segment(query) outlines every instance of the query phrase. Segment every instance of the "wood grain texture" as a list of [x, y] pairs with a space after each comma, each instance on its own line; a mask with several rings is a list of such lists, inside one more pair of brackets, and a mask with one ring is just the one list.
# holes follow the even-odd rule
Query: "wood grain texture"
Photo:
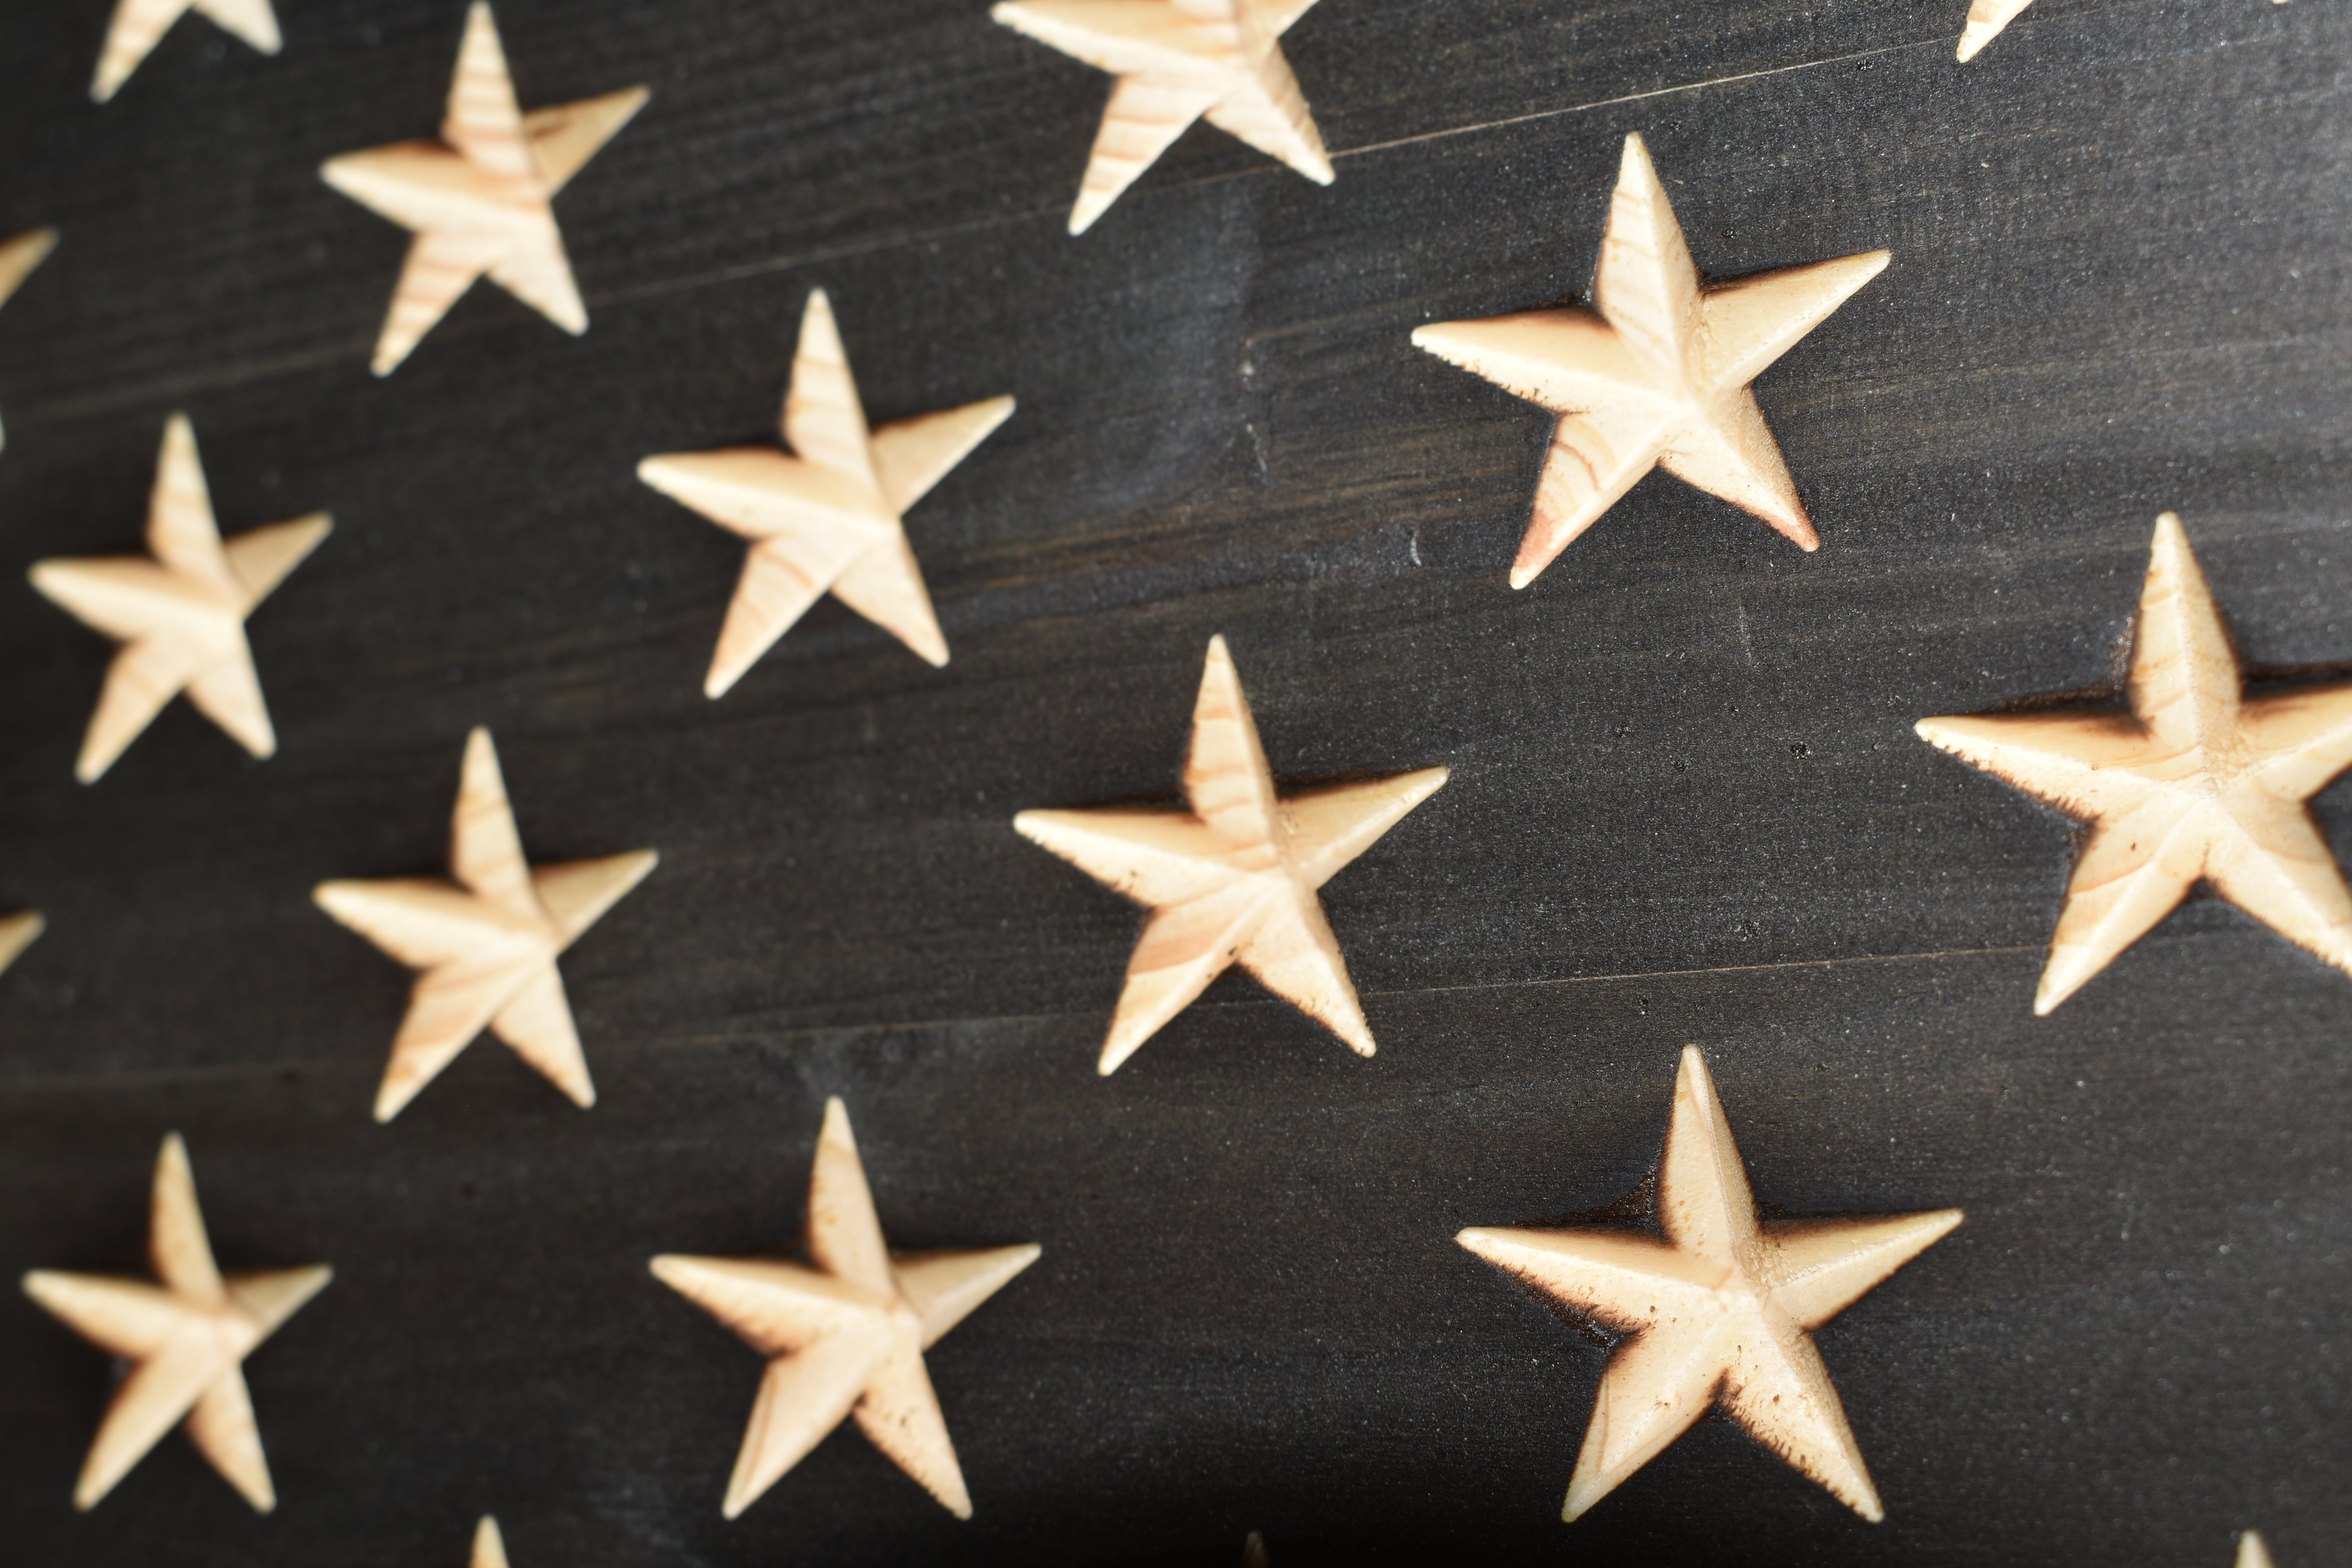
[[[1910, 723], [2034, 693], [2112, 689], [2154, 514], [2177, 509], [2256, 676], [2339, 658], [2352, 639], [2348, 18], [2340, 5], [2041, 0], [1965, 68], [1952, 0], [1705, 0], [1670, 30], [1636, 0], [1324, 0], [1283, 37], [1340, 176], [1324, 190], [1209, 130], [1185, 136], [1077, 243], [1063, 229], [1099, 119], [1101, 78], [947, 0], [836, 5], [509, 0], [498, 13], [523, 103], [565, 102], [640, 80], [655, 97], [557, 204], [594, 331], [571, 340], [496, 290], [475, 290], [390, 381], [365, 369], [405, 237], [316, 181], [320, 160], [438, 120], [459, 4], [287, 6], [275, 60], [182, 26], [104, 111], [85, 98], [107, 5], [13, 9], [0, 58], [0, 234], [55, 223], [64, 243], [0, 315], [0, 531], [19, 562], [119, 550], [171, 409], [192, 412], [224, 517], [336, 510], [337, 538], [252, 627], [281, 748], [263, 768], [174, 709], [93, 789], [69, 776], [107, 647], [22, 588], [1, 628], [0, 770], [0, 910], [42, 909], [49, 929], [0, 982], [0, 1265], [135, 1269], [145, 1163], [173, 1126], [199, 1151], [220, 1254], [257, 1268], [335, 1258], [339, 1279], [250, 1368], [281, 1505], [263, 1521], [175, 1442], [85, 1520], [68, 1500], [106, 1371], [28, 1302], [0, 1310], [0, 1459], [14, 1539], [33, 1563], [448, 1562], [489, 1511], [518, 1563], [1226, 1563], [1253, 1529], [1278, 1563], [1712, 1560], [1728, 1518], [1756, 1563], [2210, 1564], [2257, 1526], [2289, 1568], [2352, 1546], [2352, 1132], [2344, 980], [2223, 904], [2196, 900], [2047, 1020], [2029, 1008], [2066, 876], [2068, 824], [1919, 743]], [[1676, 1050], [1702, 1043], [1759, 1191], [1797, 1216], [1961, 1205], [1969, 1222], [1819, 1335], [1889, 1517], [1870, 1526], [1728, 1425], [1703, 1423], [1572, 1526], [1558, 1508], [1606, 1355], [1452, 1243], [1466, 1224], [1546, 1223], [1618, 1201], [1657, 1164]], [[1644, 486], [1524, 593], [1504, 583], [1551, 421], [1410, 346], [1412, 329], [1579, 295], [1630, 132], [1649, 143], [1695, 252], [1726, 278], [1885, 247], [1898, 260], [1780, 362], [1757, 392], [1825, 542], [1810, 556], [1695, 490]], [[1137, 918], [1011, 831], [1015, 808], [1164, 794], [1213, 632], [1246, 652], [1251, 702], [1281, 777], [1448, 765], [1453, 781], [1325, 889], [1381, 1054], [1360, 1060], [1245, 982], [1223, 981], [1109, 1081], [1093, 1070]], [[824, 1100], [838, 1093], [897, 1246], [1034, 1238], [1042, 1260], [928, 1357], [979, 1512], [961, 1525], [861, 1442], [823, 1444], [793, 1473], [795, 1505], [721, 1521], [709, 1498], [740, 1439], [746, 1352], [644, 1273], [655, 1252], [727, 1253], [793, 1222]], [[955, 663], [934, 670], [851, 612], [820, 605], [718, 705], [698, 691], [742, 552], [633, 479], [637, 456], [769, 438], [779, 370], [811, 288], [829, 289], [875, 422], [1013, 393], [1022, 406], [908, 521]], [[367, 1114], [407, 977], [310, 906], [320, 878], [404, 876], [441, 863], [452, 756], [473, 724], [492, 723], [537, 855], [659, 844], [665, 867], [564, 957], [601, 1100], [583, 1115], [504, 1051], [468, 1051], [390, 1128]], [[2337, 854], [2352, 847], [2352, 795], [2313, 802]]]

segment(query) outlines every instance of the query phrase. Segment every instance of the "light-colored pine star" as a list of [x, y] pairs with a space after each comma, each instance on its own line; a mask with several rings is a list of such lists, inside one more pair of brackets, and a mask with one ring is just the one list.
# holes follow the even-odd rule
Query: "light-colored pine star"
[[482, 275], [574, 336], [587, 331], [587, 318], [551, 201], [649, 99], [643, 86], [523, 114], [488, 4], [471, 5], [439, 141], [411, 141], [339, 156], [322, 165], [321, 175], [333, 188], [416, 233], [373, 357], [374, 374], [388, 375]]
[[1957, 51], [1957, 58], [1963, 63], [1970, 60], [2019, 15], [2032, 4], [2033, 0], [1972, 0]]
[[45, 931], [45, 918], [37, 912], [25, 912], [0, 918], [0, 973], [5, 973], [23, 952]]
[[970, 1498], [922, 1353], [1042, 1254], [1037, 1245], [911, 1254], [888, 1252], [842, 1100], [828, 1100], [811, 1178], [805, 1240], [814, 1268], [781, 1259], [663, 1255], [651, 1260], [652, 1273], [734, 1331], [769, 1361], [723, 1503], [724, 1517], [734, 1520], [847, 1417], [853, 1417], [871, 1442], [961, 1520], [971, 1517]]
[[2037, 1016], [2051, 1012], [2177, 907], [2199, 881], [2328, 963], [2352, 972], [2352, 892], [2305, 803], [2352, 762], [2352, 681], [2306, 687], [2254, 700], [2242, 699], [2241, 672], [2216, 605], [2175, 513], [2159, 517], [2139, 605], [2127, 689], [2130, 712], [2061, 709], [1921, 720], [1920, 737], [2091, 826], [2074, 871], [2033, 1005]]
[[[57, 245], [58, 234], [54, 228], [44, 228], [19, 235], [0, 243], [0, 305], [5, 305]], [[5, 431], [0, 431], [0, 447], [5, 447]]]
[[1189, 807], [1024, 811], [1014, 818], [1017, 831], [1152, 911], [1132, 957], [1098, 1066], [1106, 1077], [1236, 963], [1268, 988], [1337, 1034], [1360, 1055], [1373, 1055], [1375, 1043], [1317, 889], [1447, 782], [1449, 770], [1436, 767], [1276, 796], [1269, 766], [1224, 639], [1210, 641], [1182, 784]]
[[375, 1101], [376, 1121], [389, 1121], [487, 1026], [583, 1109], [594, 1104], [595, 1095], [557, 963], [559, 956], [655, 868], [659, 857], [652, 849], [537, 868], [527, 864], [489, 731], [478, 727], [469, 734], [452, 826], [451, 882], [436, 879], [328, 881], [316, 888], [313, 898], [328, 913], [419, 974]]
[[1889, 264], [1890, 251], [1874, 251], [1704, 286], [1641, 136], [1627, 136], [1595, 279], [1593, 310], [1564, 306], [1424, 326], [1412, 332], [1412, 343], [1559, 416], [1510, 582], [1523, 588], [1654, 467], [1758, 516], [1809, 552], [1819, 538], [1748, 384]]
[[77, 775], [85, 784], [100, 778], [174, 696], [182, 694], [256, 758], [274, 755], [276, 739], [244, 628], [247, 617], [331, 531], [331, 518], [323, 512], [249, 531], [224, 543], [219, 534], [192, 426], [184, 415], [173, 415], [167, 425], [151, 499], [146, 541], [152, 558], [58, 559], [37, 563], [28, 574], [35, 588], [88, 625], [123, 644], [110, 670], [77, 763]]
[[950, 654], [902, 521], [903, 515], [1013, 412], [1015, 399], [1005, 395], [894, 423], [870, 433], [827, 295], [820, 289], [807, 301], [780, 425], [788, 453], [763, 447], [648, 457], [637, 466], [640, 480], [751, 542], [706, 682], [707, 696], [722, 696], [826, 592], [887, 630], [935, 667], [946, 664]]
[[332, 1278], [326, 1265], [222, 1277], [212, 1255], [184, 1141], [174, 1132], [164, 1139], [154, 1172], [149, 1253], [161, 1288], [140, 1280], [41, 1270], [26, 1274], [23, 1288], [33, 1300], [90, 1342], [133, 1364], [118, 1386], [76, 1486], [75, 1503], [82, 1510], [94, 1507], [175, 1424], [181, 1424], [202, 1454], [259, 1512], [269, 1512], [277, 1502], [241, 1363]]
[[510, 1568], [503, 1543], [502, 1535], [494, 1517], [486, 1515], [478, 1521], [472, 1546], [469, 1568]]
[[2263, 1538], [2257, 1531], [2248, 1531], [2241, 1535], [2234, 1568], [2273, 1568], [2273, 1563]]
[[1004, 0], [991, 10], [994, 19], [1117, 79], [1067, 226], [1072, 235], [1083, 232], [1196, 121], [1202, 119], [1323, 185], [1335, 178], [1323, 142], [1278, 41], [1317, 0]]
[[282, 39], [270, 0], [118, 0], [92, 81], [90, 95], [95, 102], [107, 103], [184, 14], [194, 10], [265, 55], [277, 55]]
[[1458, 1233], [1459, 1243], [1514, 1276], [1530, 1291], [1629, 1337], [1608, 1360], [1562, 1515], [1576, 1520], [1717, 1405], [1756, 1438], [1867, 1519], [1879, 1521], [1884, 1511], [1835, 1390], [1810, 1335], [1962, 1222], [1960, 1210], [1852, 1219], [1760, 1221], [1741, 1159], [1700, 1051], [1693, 1046], [1683, 1053], [1656, 1194], [1664, 1242], [1616, 1230], [1472, 1227]]

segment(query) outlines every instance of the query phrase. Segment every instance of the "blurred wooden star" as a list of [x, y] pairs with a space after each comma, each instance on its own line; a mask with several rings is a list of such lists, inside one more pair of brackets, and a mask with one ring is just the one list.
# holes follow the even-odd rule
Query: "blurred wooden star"
[[1472, 1227], [1458, 1233], [1459, 1243], [1514, 1276], [1530, 1291], [1628, 1337], [1604, 1366], [1595, 1408], [1564, 1505], [1563, 1519], [1576, 1520], [1717, 1405], [1761, 1442], [1871, 1521], [1884, 1511], [1811, 1333], [1959, 1224], [1958, 1209], [1874, 1218], [1760, 1222], [1739, 1153], [1698, 1048], [1684, 1050], [1658, 1184], [1657, 1207], [1664, 1242], [1616, 1230]]
[[26, 912], [0, 918], [0, 973], [5, 973], [30, 944], [41, 935], [45, 929], [45, 918], [37, 912]]
[[331, 518], [323, 512], [250, 531], [224, 543], [220, 537], [191, 424], [184, 415], [173, 415], [167, 425], [151, 499], [146, 541], [152, 558], [58, 559], [37, 563], [28, 574], [35, 588], [88, 625], [123, 644], [110, 670], [77, 764], [77, 777], [88, 784], [100, 777], [174, 696], [184, 692], [200, 710], [257, 758], [272, 756], [277, 742], [244, 629], [247, 617], [331, 531]]
[[487, 1026], [582, 1108], [594, 1104], [595, 1094], [559, 971], [557, 958], [655, 868], [659, 857], [651, 849], [534, 869], [526, 862], [489, 731], [478, 727], [469, 733], [452, 828], [451, 863], [456, 883], [435, 879], [328, 881], [318, 886], [313, 898], [332, 917], [419, 973], [380, 1088], [373, 1114], [380, 1122], [390, 1121]]
[[849, 1415], [871, 1441], [961, 1520], [972, 1515], [969, 1494], [923, 1360], [923, 1352], [1041, 1255], [1036, 1245], [914, 1254], [888, 1252], [841, 1099], [829, 1100], [812, 1173], [806, 1235], [814, 1268], [779, 1259], [663, 1255], [650, 1261], [653, 1273], [733, 1331], [769, 1362], [723, 1504], [725, 1518], [735, 1519]]
[[1436, 767], [1276, 796], [1269, 766], [1224, 639], [1210, 641], [1182, 784], [1191, 811], [1143, 808], [1024, 811], [1014, 818], [1017, 831], [1153, 911], [1132, 958], [1097, 1069], [1107, 1077], [1234, 963], [1369, 1057], [1375, 1045], [1317, 890], [1448, 780], [1448, 769]]
[[[0, 305], [5, 305], [57, 245], [58, 234], [54, 228], [43, 228], [19, 235], [0, 243]], [[0, 431], [0, 447], [5, 447], [5, 431]]]
[[269, 0], [118, 0], [89, 91], [94, 102], [107, 103], [183, 15], [193, 9], [265, 55], [276, 55], [281, 47], [280, 31]]
[[1412, 334], [1414, 344], [1559, 416], [1510, 582], [1522, 589], [1654, 467], [1662, 468], [1759, 517], [1809, 552], [1820, 541], [1748, 384], [1887, 266], [1891, 253], [1881, 249], [1705, 287], [1641, 136], [1627, 137], [1594, 282], [1594, 309], [1554, 308], [1423, 326]]
[[1921, 720], [1920, 737], [2091, 826], [2062, 909], [2033, 1005], [2037, 1016], [2051, 1012], [2177, 907], [2199, 881], [2328, 963], [2352, 972], [2352, 891], [2305, 803], [2352, 762], [2352, 682], [2333, 682], [2247, 701], [2226, 630], [2176, 514], [2159, 516], [2139, 605], [2127, 689], [2130, 712], [2061, 709]]
[[82, 1510], [94, 1507], [174, 1424], [181, 1424], [205, 1458], [260, 1512], [271, 1511], [276, 1500], [241, 1364], [265, 1340], [331, 1279], [331, 1269], [322, 1265], [223, 1278], [211, 1253], [184, 1144], [176, 1132], [164, 1139], [153, 1175], [150, 1255], [161, 1288], [137, 1280], [43, 1270], [26, 1273], [22, 1285], [33, 1300], [89, 1342], [133, 1364], [118, 1387], [78, 1480], [74, 1503]]
[[2257, 1531], [2248, 1531], [2241, 1535], [2234, 1568], [2273, 1568], [2273, 1559], [2263, 1538]]
[[780, 427], [790, 454], [761, 447], [649, 457], [638, 464], [640, 480], [752, 542], [705, 683], [708, 697], [722, 696], [827, 591], [896, 637], [935, 667], [948, 662], [949, 651], [901, 521], [904, 513], [1013, 412], [1014, 399], [1005, 395], [895, 423], [870, 433], [827, 295], [820, 289], [807, 301]]
[[485, 1515], [478, 1522], [472, 1547], [469, 1568], [510, 1568], [503, 1543], [502, 1535], [494, 1517]]
[[650, 95], [642, 86], [523, 115], [488, 3], [477, 0], [470, 9], [439, 142], [415, 140], [339, 156], [323, 164], [320, 174], [333, 188], [416, 233], [373, 354], [373, 373], [388, 375], [482, 275], [569, 332], [585, 332], [587, 317], [551, 205], [553, 197], [631, 119]]
[[997, 21], [1115, 77], [1114, 86], [1067, 228], [1073, 236], [1085, 230], [1193, 123], [1202, 118], [1318, 183], [1328, 185], [1335, 176], [1322, 140], [1277, 40], [1314, 5], [1316, 0], [1004, 0], [991, 10]]

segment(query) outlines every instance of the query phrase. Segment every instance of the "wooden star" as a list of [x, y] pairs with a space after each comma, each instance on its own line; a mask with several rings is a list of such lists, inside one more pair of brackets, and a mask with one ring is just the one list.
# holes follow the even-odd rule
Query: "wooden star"
[[1629, 1337], [1609, 1359], [1562, 1514], [1576, 1520], [1717, 1405], [1758, 1439], [1873, 1522], [1884, 1512], [1811, 1333], [1962, 1222], [1958, 1209], [1874, 1218], [1761, 1222], [1727, 1120], [1697, 1047], [1684, 1049], [1657, 1189], [1663, 1243], [1616, 1230], [1472, 1227], [1457, 1234], [1460, 1244], [1514, 1276], [1530, 1291]]
[[1211, 639], [1182, 784], [1191, 809], [1125, 808], [1024, 811], [1014, 818], [1018, 832], [1152, 910], [1130, 963], [1097, 1068], [1107, 1077], [1235, 963], [1366, 1057], [1376, 1046], [1316, 890], [1448, 780], [1449, 770], [1436, 767], [1276, 796], [1269, 766], [1224, 639]]
[[[58, 234], [54, 228], [43, 228], [19, 235], [0, 243], [0, 305], [5, 305], [57, 245]], [[5, 431], [0, 431], [0, 447], [5, 447]]]
[[587, 331], [587, 318], [551, 201], [647, 100], [650, 91], [641, 86], [523, 115], [488, 0], [471, 5], [439, 141], [412, 141], [339, 156], [322, 165], [321, 175], [333, 188], [416, 233], [373, 355], [373, 373], [388, 375], [483, 274], [573, 336]]
[[1568, 306], [1423, 326], [1412, 333], [1412, 343], [1559, 416], [1510, 583], [1523, 588], [1653, 468], [1660, 468], [1760, 518], [1809, 552], [1820, 541], [1749, 385], [1752, 381], [1887, 265], [1891, 252], [1874, 251], [1704, 286], [1641, 136], [1628, 135], [1595, 277], [1593, 310]]
[[725, 1324], [769, 1362], [723, 1504], [724, 1517], [734, 1520], [848, 1415], [871, 1442], [961, 1520], [971, 1517], [971, 1502], [921, 1353], [1041, 1256], [1037, 1245], [908, 1254], [888, 1252], [841, 1099], [828, 1100], [811, 1178], [806, 1238], [814, 1268], [779, 1259], [663, 1255], [651, 1260], [652, 1273]]
[[111, 665], [77, 763], [77, 775], [85, 784], [100, 778], [174, 696], [182, 694], [256, 758], [273, 756], [277, 742], [244, 628], [248, 616], [331, 531], [331, 517], [323, 512], [249, 531], [224, 543], [219, 534], [192, 426], [184, 414], [168, 421], [152, 494], [146, 541], [152, 558], [48, 559], [28, 573], [35, 588], [86, 624], [123, 644]]
[[486, 1515], [478, 1522], [472, 1546], [469, 1568], [510, 1568], [503, 1543], [502, 1535], [494, 1517]]
[[2273, 1563], [2263, 1538], [2256, 1531], [2249, 1531], [2242, 1533], [2234, 1568], [2273, 1568]]
[[0, 973], [5, 973], [31, 943], [45, 931], [45, 918], [37, 912], [26, 912], [0, 918]]
[[1315, 0], [1004, 0], [991, 10], [995, 20], [1115, 77], [1114, 86], [1067, 227], [1073, 236], [1084, 231], [1192, 123], [1202, 119], [1323, 185], [1335, 177], [1320, 135], [1277, 40], [1315, 4]]
[[2033, 0], [1973, 0], [1957, 50], [1957, 58], [1963, 63], [1970, 60], [2019, 15], [2032, 4]]
[[321, 1266], [222, 1277], [211, 1251], [184, 1144], [175, 1132], [163, 1142], [152, 1186], [150, 1254], [161, 1288], [138, 1280], [36, 1269], [23, 1278], [29, 1297], [84, 1338], [133, 1365], [121, 1381], [76, 1485], [75, 1504], [85, 1511], [96, 1505], [175, 1424], [180, 1424], [205, 1458], [260, 1512], [271, 1511], [276, 1500], [241, 1363], [331, 1279], [331, 1268]]
[[277, 55], [281, 47], [280, 31], [269, 0], [118, 0], [89, 90], [93, 102], [107, 103], [182, 16], [193, 9], [265, 55]]
[[2130, 712], [2068, 708], [1922, 720], [1916, 728], [1920, 737], [2091, 826], [2074, 868], [2033, 1005], [2037, 1016], [2051, 1012], [2172, 910], [2199, 881], [2331, 965], [2352, 972], [2352, 892], [2305, 803], [2352, 762], [2352, 682], [2331, 683], [2249, 700], [2222, 621], [2176, 514], [2159, 516], [2139, 605], [2127, 689]]
[[945, 665], [950, 654], [902, 522], [902, 515], [1013, 412], [1014, 398], [1002, 396], [895, 423], [870, 433], [826, 293], [819, 289], [807, 301], [780, 426], [790, 453], [758, 447], [649, 457], [637, 466], [640, 480], [752, 542], [705, 685], [709, 698], [722, 696], [826, 592], [886, 629], [934, 666]]
[[559, 971], [557, 958], [655, 868], [659, 857], [652, 849], [536, 868], [526, 862], [490, 734], [478, 727], [469, 733], [452, 827], [451, 866], [456, 883], [435, 879], [328, 881], [318, 886], [313, 898], [328, 913], [419, 974], [374, 1104], [378, 1122], [390, 1121], [487, 1026], [582, 1108], [594, 1104], [595, 1095]]

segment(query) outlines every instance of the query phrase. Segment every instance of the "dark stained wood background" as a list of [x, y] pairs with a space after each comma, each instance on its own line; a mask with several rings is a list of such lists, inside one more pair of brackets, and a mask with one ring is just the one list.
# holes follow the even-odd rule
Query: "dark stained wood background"
[[[0, 909], [43, 908], [51, 931], [0, 983], [0, 1268], [139, 1269], [156, 1141], [185, 1131], [219, 1255], [232, 1268], [331, 1261], [337, 1279], [248, 1367], [282, 1506], [258, 1519], [174, 1436], [88, 1518], [68, 1498], [110, 1386], [104, 1360], [12, 1291], [0, 1299], [0, 1529], [24, 1564], [461, 1564], [474, 1517], [497, 1512], [517, 1566], [949, 1563], [1226, 1564], [1257, 1527], [1277, 1562], [2222, 1565], [2249, 1525], [2293, 1568], [2352, 1558], [2352, 983], [2210, 900], [2179, 913], [2049, 1020], [2029, 1000], [2069, 864], [2068, 825], [1914, 740], [1915, 718], [2114, 682], [2155, 512], [2179, 509], [2248, 658], [2276, 670], [2352, 661], [2352, 12], [2328, 0], [2042, 0], [1968, 68], [1950, 58], [1965, 0], [1324, 0], [1287, 41], [1340, 173], [1328, 191], [1198, 129], [1083, 239], [1063, 234], [1105, 79], [991, 23], [980, 0], [502, 0], [498, 12], [526, 107], [647, 81], [654, 100], [558, 203], [594, 328], [574, 342], [485, 285], [387, 382], [364, 370], [406, 239], [316, 179], [320, 160], [437, 125], [461, 0], [284, 0], [278, 59], [185, 20], [106, 110], [84, 97], [109, 5], [15, 0], [0, 20], [0, 234], [54, 222], [64, 244], [0, 316]], [[1557, 1518], [1604, 1353], [1449, 1238], [1615, 1203], [1654, 1168], [1679, 1046], [1706, 1047], [1763, 1200], [1798, 1215], [1963, 1205], [1968, 1224], [1819, 1336], [1890, 1514], [1869, 1526], [1727, 1424], [1702, 1425], [1576, 1526]], [[1581, 293], [1627, 132], [1649, 139], [1702, 268], [1721, 277], [1885, 246], [1895, 262], [1759, 384], [1826, 542], [1814, 556], [1664, 475], [1645, 481], [1526, 593], [1505, 585], [1547, 428], [1540, 413], [1409, 347], [1412, 328]], [[1381, 1048], [1369, 1062], [1233, 977], [1105, 1082], [1092, 1063], [1136, 927], [1128, 907], [1011, 832], [1012, 813], [1171, 790], [1206, 638], [1229, 636], [1280, 773], [1452, 766], [1454, 780], [1326, 890]], [[718, 1508], [760, 1368], [750, 1351], [645, 1272], [652, 1253], [789, 1247], [824, 1096], [845, 1096], [896, 1245], [1044, 1244], [1044, 1257], [929, 1358], [979, 1511], [960, 1525], [852, 1433], [831, 1438], [738, 1523]], [[821, 605], [723, 702], [698, 691], [740, 548], [632, 478], [639, 455], [762, 438], [810, 287], [828, 288], [877, 421], [1010, 391], [1021, 410], [909, 520], [956, 657], [938, 672], [838, 605]], [[486, 1039], [385, 1129], [368, 1114], [407, 977], [309, 903], [316, 880], [439, 870], [463, 735], [492, 724], [534, 858], [659, 847], [663, 866], [563, 963], [603, 1101], [585, 1114]], [[134, 549], [162, 426], [192, 413], [226, 529], [331, 508], [337, 531], [251, 624], [282, 752], [260, 765], [180, 704], [92, 789], [70, 767], [110, 648], [20, 582], [33, 559]], [[2316, 805], [2352, 854], [2352, 794]]]

